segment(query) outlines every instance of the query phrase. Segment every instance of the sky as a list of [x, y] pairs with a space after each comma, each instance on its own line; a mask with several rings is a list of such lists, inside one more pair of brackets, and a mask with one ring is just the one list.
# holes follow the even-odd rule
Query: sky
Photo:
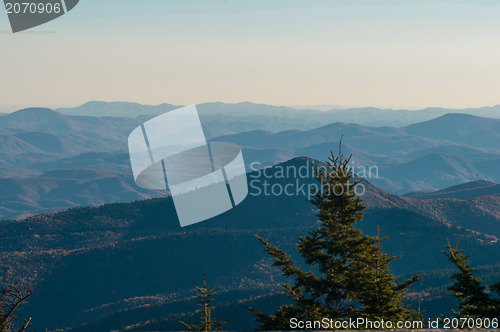
[[62, 17], [39, 27], [12, 35], [6, 13], [0, 13], [0, 112], [22, 106], [43, 106], [47, 107], [76, 106], [91, 100], [116, 101], [130, 101], [148, 104], [168, 103], [182, 105], [219, 101], [232, 103], [245, 101], [278, 105], [339, 105], [345, 107], [423, 108], [428, 107], [468, 108], [500, 104], [500, 1], [492, 1], [347, 0], [249, 0], [245, 1], [211, 0], [80, 0], [79, 5]]

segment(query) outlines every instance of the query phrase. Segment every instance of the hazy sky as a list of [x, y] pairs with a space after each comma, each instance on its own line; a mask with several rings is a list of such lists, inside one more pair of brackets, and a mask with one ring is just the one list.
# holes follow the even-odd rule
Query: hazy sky
[[27, 32], [11, 34], [6, 13], [0, 13], [0, 105], [73, 106], [90, 100], [133, 101], [149, 104], [167, 103], [188, 104], [215, 101], [233, 102], [248, 101], [280, 105], [310, 105], [323, 104], [349, 106], [406, 107], [444, 106], [461, 108], [500, 104], [500, 1], [423, 1], [413, 0], [378, 1], [248, 0], [244, 1], [92, 0], [80, 0], [80, 4], [65, 16]]

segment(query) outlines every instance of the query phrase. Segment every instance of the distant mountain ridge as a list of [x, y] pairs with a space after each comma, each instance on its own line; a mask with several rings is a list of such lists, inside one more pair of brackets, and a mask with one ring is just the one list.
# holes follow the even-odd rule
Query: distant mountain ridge
[[[341, 134], [347, 138], [354, 137], [358, 139], [366, 136], [384, 139], [388, 141], [376, 141], [379, 145], [392, 143], [388, 138], [401, 140], [408, 139], [419, 140], [429, 148], [444, 144], [438, 141], [444, 139], [446, 144], [460, 143], [480, 147], [499, 149], [500, 145], [500, 120], [461, 114], [447, 114], [435, 119], [401, 128], [385, 127], [366, 127], [356, 124], [341, 122], [332, 123], [309, 130], [301, 130], [295, 129], [274, 133], [263, 130], [257, 130], [217, 137], [216, 140], [221, 141], [227, 140], [245, 146], [291, 148], [301, 148], [311, 145], [339, 139]], [[379, 146], [377, 150], [384, 151], [384, 147]], [[402, 149], [400, 153], [407, 153], [410, 151]], [[418, 151], [414, 147], [412, 151]]]
[[60, 108], [55, 110], [58, 112], [66, 115], [81, 116], [88, 116], [99, 117], [103, 116], [114, 117], [124, 117], [135, 118], [143, 116], [159, 115], [182, 106], [178, 106], [165, 103], [155, 106], [129, 102], [113, 102], [91, 101], [74, 108]]
[[[121, 118], [117, 119], [112, 117], [74, 116], [68, 116], [47, 108], [28, 108], [12, 113], [8, 114], [0, 118], [0, 128], [20, 129], [51, 132], [56, 133], [69, 133], [81, 132], [94, 135], [104, 135], [114, 133], [115, 128], [123, 133], [129, 132], [129, 125], [132, 129], [139, 121], [127, 118]], [[111, 132], [103, 132], [106, 127]]]
[[[435, 139], [444, 139], [454, 143], [464, 143], [474, 147], [478, 147], [498, 149], [500, 146], [500, 119], [494, 119], [464, 114], [447, 114], [433, 120], [411, 125], [404, 128], [405, 132], [412, 134]], [[481, 128], [481, 132], [476, 131], [478, 127]]]
[[442, 188], [469, 181], [480, 180], [500, 181], [500, 120], [484, 118], [461, 114], [448, 114], [429, 121], [401, 128], [385, 127], [366, 127], [356, 124], [334, 123], [310, 130], [289, 130], [277, 133], [262, 130], [258, 130], [217, 137], [211, 140], [232, 142], [247, 147], [288, 149], [295, 151], [295, 156], [303, 155], [317, 158], [321, 158], [338, 149], [338, 141], [341, 136], [348, 152], [353, 154], [353, 161], [356, 165], [367, 166], [378, 166], [380, 178], [372, 179], [374, 183], [392, 192], [401, 194], [409, 191]]
[[[313, 107], [297, 107], [276, 106], [264, 104], [258, 104], [247, 102], [232, 104], [217, 102], [199, 104], [200, 112], [208, 114], [221, 113], [227, 116], [245, 116], [262, 117], [261, 121], [280, 118], [286, 122], [290, 116], [294, 119], [292, 128], [307, 129], [318, 127], [323, 123], [341, 122], [361, 124], [367, 126], [391, 126], [400, 127], [433, 119], [449, 113], [463, 113], [483, 117], [500, 118], [500, 105], [488, 107], [470, 108], [465, 109], [427, 108], [419, 110], [404, 110], [382, 109], [373, 107], [351, 108], [341, 108], [335, 107], [327, 111], [324, 107], [320, 109]], [[112, 116], [125, 116], [133, 118], [158, 115], [175, 108], [182, 107], [169, 104], [163, 104], [152, 106], [129, 102], [112, 102], [92, 101], [74, 108], [61, 108], [56, 110], [61, 113], [71, 115]], [[275, 131], [288, 129], [283, 127]]]
[[[474, 180], [486, 180], [500, 183], [500, 120], [483, 118], [460, 114], [450, 114], [422, 123], [400, 128], [388, 127], [369, 127], [339, 122], [308, 130], [293, 129], [277, 132], [261, 129], [234, 133], [240, 128], [253, 125], [258, 126], [260, 120], [245, 117], [258, 105], [247, 103], [241, 106], [245, 111], [228, 120], [222, 115], [231, 111], [232, 105], [214, 103], [200, 108], [200, 113], [213, 118], [203, 125], [211, 141], [223, 141], [234, 142], [242, 147], [247, 169], [254, 163], [260, 167], [269, 166], [300, 156], [306, 156], [324, 160], [331, 150], [338, 151], [339, 139], [343, 136], [344, 153], [353, 155], [352, 164], [357, 167], [375, 167], [377, 176], [369, 179], [374, 184], [394, 193], [401, 194], [418, 190], [435, 190]], [[98, 204], [151, 197], [157, 194], [148, 195], [133, 183], [127, 151], [127, 138], [130, 131], [140, 124], [140, 119], [109, 117], [69, 116], [47, 109], [31, 109], [12, 113], [0, 119], [0, 178], [18, 177], [19, 191], [10, 185], [11, 192], [4, 191], [4, 210], [0, 210], [0, 218], [15, 218], [35, 213], [53, 211], [45, 209], [46, 203], [42, 203], [45, 187], [56, 188], [60, 182], [49, 184], [50, 180], [43, 176], [45, 186], [33, 186], [39, 193], [21, 191], [22, 183], [39, 183], [41, 174], [53, 170], [84, 169], [107, 169], [117, 171], [115, 175], [109, 177], [109, 184], [119, 178], [116, 195], [102, 195], [95, 190], [97, 199], [90, 199], [86, 193], [78, 191], [70, 195], [71, 199], [63, 196], [64, 191], [55, 191], [50, 207], [62, 209], [79, 204]], [[89, 184], [97, 180], [103, 182], [103, 177], [82, 179], [66, 179], [72, 183], [83, 180]], [[256, 116], [274, 112], [274, 107], [262, 107]], [[280, 114], [287, 114], [287, 108], [279, 108]], [[82, 191], [85, 186], [71, 186]], [[237, 128], [233, 127], [233, 120], [238, 122]], [[213, 137], [215, 134], [230, 133]]]
[[449, 155], [442, 153], [434, 153], [411, 161], [383, 168], [379, 170], [380, 178], [373, 179], [374, 183], [385, 188], [389, 188], [393, 187], [391, 191], [400, 193], [412, 188], [419, 190], [430, 190], [434, 188], [439, 188], [451, 186], [458, 183], [462, 183], [475, 180], [480, 180], [493, 177], [497, 179], [499, 178], [493, 174], [483, 173], [478, 170], [476, 164], [467, 158], [453, 155]]
[[130, 202], [142, 199], [167, 196], [167, 191], [142, 189], [136, 186], [133, 179], [129, 174], [111, 170], [110, 169], [76, 169], [49, 171], [37, 177], [0, 179], [0, 219], [7, 219], [12, 218], [16, 219], [42, 213], [52, 213], [79, 206], [97, 206], [105, 203], [120, 202]]
[[[75, 155], [83, 152], [110, 151], [120, 149], [126, 149], [128, 135], [138, 124], [137, 120], [126, 118], [94, 117], [75, 117], [63, 115], [50, 109], [38, 108], [30, 108], [11, 113], [0, 118], [0, 136], [6, 139], [16, 135], [30, 145], [35, 145], [38, 151], [31, 151], [27, 146], [25, 152], [63, 152], [70, 155]], [[63, 147], [68, 141], [77, 141], [80, 146], [79, 150], [75, 147], [70, 148], [76, 150], [75, 152], [65, 151]], [[1, 149], [0, 155], [6, 150]], [[13, 144], [6, 144], [7, 148]]]
[[495, 196], [500, 196], [500, 184], [494, 183], [489, 181], [481, 180], [473, 181], [453, 186], [440, 190], [436, 191], [420, 192], [411, 192], [402, 196], [406, 197], [422, 199], [447, 198], [466, 199], [476, 198], [477, 197], [494, 195]]

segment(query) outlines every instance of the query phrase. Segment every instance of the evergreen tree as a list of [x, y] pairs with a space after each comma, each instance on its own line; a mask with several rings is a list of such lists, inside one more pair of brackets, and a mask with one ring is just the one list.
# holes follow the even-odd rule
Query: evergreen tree
[[201, 308], [199, 311], [201, 318], [199, 323], [195, 324], [188, 324], [184, 322], [179, 322], [187, 327], [189, 331], [216, 331], [220, 330], [227, 321], [220, 322], [212, 318], [211, 314], [212, 308], [211, 302], [213, 301], [212, 297], [212, 293], [215, 291], [215, 287], [207, 288], [206, 283], [206, 278], [204, 273], [203, 278], [203, 287], [195, 287], [198, 291], [197, 297], [201, 299], [198, 302], [198, 304]]
[[258, 237], [269, 254], [274, 257], [274, 265], [280, 267], [284, 276], [293, 279], [293, 284], [282, 284], [283, 289], [293, 302], [291, 305], [283, 305], [273, 315], [267, 315], [257, 310], [249, 308], [256, 315], [262, 329], [289, 329], [289, 319], [293, 317], [303, 320], [319, 320], [325, 317], [336, 319], [343, 319], [363, 317], [372, 319], [397, 320], [418, 318], [418, 314], [403, 303], [402, 297], [410, 285], [421, 278], [415, 276], [401, 283], [396, 283], [396, 277], [390, 273], [389, 263], [395, 259], [382, 252], [380, 242], [384, 239], [364, 235], [354, 226], [362, 219], [365, 207], [353, 189], [361, 182], [354, 179], [349, 165], [350, 157], [345, 160], [339, 147], [339, 154], [336, 158], [332, 152], [325, 166], [315, 170], [314, 174], [319, 183], [319, 189], [313, 191], [312, 203], [317, 207], [320, 226], [306, 236], [301, 237], [295, 247], [311, 270], [306, 271], [297, 266], [287, 253], [268, 243], [266, 239]]
[[[447, 240], [446, 251], [441, 251], [447, 256], [449, 261], [453, 263], [460, 271], [451, 276], [455, 280], [454, 284], [448, 288], [459, 301], [458, 307], [459, 311], [452, 310], [457, 318], [467, 317], [478, 318], [492, 318], [500, 316], [500, 299], [491, 297], [491, 294], [486, 291], [486, 287], [482, 285], [480, 281], [473, 275], [474, 269], [470, 266], [469, 257], [465, 255], [463, 250], [458, 250], [458, 241], [454, 248], [451, 246], [449, 240]], [[491, 286], [490, 290], [500, 294], [500, 282]]]

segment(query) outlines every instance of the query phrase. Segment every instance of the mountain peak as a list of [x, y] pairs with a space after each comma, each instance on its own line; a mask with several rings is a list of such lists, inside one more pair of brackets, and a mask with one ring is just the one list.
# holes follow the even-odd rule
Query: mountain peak
[[442, 124], [445, 120], [448, 124], [451, 121], [455, 122], [458, 121], [462, 122], [463, 121], [476, 121], [474, 122], [483, 121], [488, 121], [499, 122], [500, 120], [498, 119], [487, 118], [475, 115], [460, 113], [448, 113], [430, 120], [414, 124], [408, 126], [405, 128], [410, 128], [421, 127], [426, 125], [437, 124]]
[[447, 113], [437, 118], [437, 119], [454, 120], [470, 120], [474, 119], [479, 120], [479, 119], [486, 120], [492, 120], [489, 118], [487, 118], [475, 115], [470, 114], [458, 113]]
[[403, 128], [404, 131], [410, 134], [436, 139], [444, 139], [455, 144], [459, 143], [463, 143], [473, 147], [486, 148], [498, 148], [500, 141], [500, 119], [485, 118], [473, 115], [465, 114], [450, 113], [434, 119], [427, 121], [411, 125]]
[[[24, 121], [33, 122], [34, 120], [39, 121], [51, 121], [55, 119], [59, 119], [64, 117], [63, 115], [51, 109], [47, 108], [43, 108], [31, 107], [33, 108], [28, 108], [20, 110], [6, 115], [1, 118], [0, 125], [4, 123], [16, 123], [20, 121]], [[22, 127], [22, 123], [18, 123]]]
[[60, 115], [59, 113], [53, 110], [48, 108], [36, 107], [32, 107], [28, 108], [25, 108], [9, 114], [5, 116], [5, 118], [9, 117], [20, 116], [37, 116], [41, 117], [52, 116], [56, 116]]
[[71, 130], [71, 120], [67, 117], [51, 109], [45, 108], [26, 108], [4, 116], [0, 118], [0, 127], [2, 128], [29, 129], [47, 131], [48, 130], [59, 131], [63, 130], [66, 131]]

